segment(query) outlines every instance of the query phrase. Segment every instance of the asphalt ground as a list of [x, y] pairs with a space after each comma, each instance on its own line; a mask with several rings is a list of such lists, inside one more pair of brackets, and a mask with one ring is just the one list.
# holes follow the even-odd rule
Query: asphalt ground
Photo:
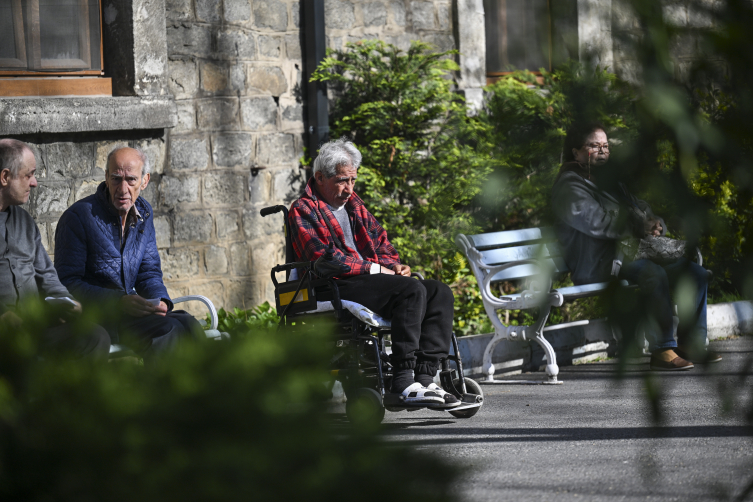
[[[560, 378], [564, 383], [558, 386], [530, 385], [483, 386], [486, 402], [476, 417], [458, 420], [447, 413], [427, 411], [387, 413], [382, 426], [385, 440], [404, 442], [445, 457], [468, 468], [457, 490], [462, 501], [611, 500], [753, 500], [753, 489], [745, 496], [745, 487], [753, 481], [753, 336], [712, 342], [711, 348], [724, 356], [723, 362], [685, 372], [649, 372], [647, 359], [628, 364], [623, 379], [616, 379], [617, 360], [561, 368]], [[652, 392], [660, 393], [661, 422], [657, 422], [648, 396]], [[544, 378], [543, 372], [510, 377], [522, 379]]]

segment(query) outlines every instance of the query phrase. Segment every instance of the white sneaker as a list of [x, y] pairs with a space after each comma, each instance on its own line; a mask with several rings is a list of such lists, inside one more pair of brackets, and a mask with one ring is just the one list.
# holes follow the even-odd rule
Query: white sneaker
[[462, 404], [459, 399], [451, 393], [447, 392], [441, 387], [435, 383], [432, 383], [427, 386], [427, 390], [428, 389], [435, 392], [441, 396], [444, 400], [443, 404], [450, 406], [450, 405], [455, 406]]
[[445, 399], [437, 391], [424, 387], [419, 383], [415, 382], [406, 388], [401, 394], [405, 403], [416, 404], [424, 404], [428, 405], [435, 404], [445, 404]]

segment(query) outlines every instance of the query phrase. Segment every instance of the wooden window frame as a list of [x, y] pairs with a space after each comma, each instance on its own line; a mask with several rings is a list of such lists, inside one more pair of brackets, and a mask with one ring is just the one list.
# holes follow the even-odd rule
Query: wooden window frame
[[[65, 60], [41, 58], [41, 37], [39, 23], [39, 0], [29, 0], [26, 4], [27, 19], [30, 20], [31, 29], [26, 30], [23, 21], [23, 6], [21, 0], [11, 0], [14, 27], [21, 26], [21, 30], [15, 30], [16, 58], [12, 59], [0, 59], [0, 66], [17, 66], [25, 68], [24, 70], [0, 70], [0, 76], [16, 76], [45, 78], [63, 76], [104, 76], [104, 65], [102, 19], [102, 1], [98, 0], [99, 11], [98, 16], [100, 27], [99, 45], [100, 70], [88, 70], [66, 71], [65, 67], [91, 66], [91, 49], [89, 21], [89, 8], [87, 0], [78, 0], [80, 17], [86, 20], [79, 31], [79, 46], [86, 49], [80, 52], [87, 59], [73, 59]], [[26, 47], [31, 47], [32, 54], [27, 54]]]

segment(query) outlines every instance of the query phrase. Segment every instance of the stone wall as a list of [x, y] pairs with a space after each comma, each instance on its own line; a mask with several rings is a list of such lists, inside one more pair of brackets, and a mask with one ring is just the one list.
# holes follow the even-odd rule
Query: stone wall
[[159, 243], [166, 283], [171, 294], [177, 296], [189, 293], [206, 295], [218, 306], [251, 307], [273, 297], [269, 269], [283, 259], [282, 217], [277, 215], [261, 219], [260, 208], [274, 204], [290, 204], [300, 191], [305, 175], [298, 162], [302, 154], [303, 121], [301, 91], [300, 3], [295, 0], [223, 0], [168, 0], [166, 4], [169, 87], [177, 102], [178, 125], [169, 132], [168, 160], [161, 181], [157, 214], [161, 215], [163, 237]]

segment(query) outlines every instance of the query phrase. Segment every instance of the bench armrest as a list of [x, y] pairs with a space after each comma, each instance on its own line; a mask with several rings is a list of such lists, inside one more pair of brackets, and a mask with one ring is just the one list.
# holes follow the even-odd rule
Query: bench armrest
[[[498, 273], [508, 268], [524, 265], [531, 265], [540, 267], [541, 264], [539, 260], [532, 259], [528, 260], [522, 260], [501, 265], [489, 267], [485, 267], [486, 273], [480, 286], [482, 298], [493, 307], [509, 310], [525, 309], [534, 307], [546, 302], [543, 296], [551, 297], [551, 275], [543, 270], [541, 272], [541, 276], [544, 280], [546, 288], [535, 291], [526, 290], [521, 293], [518, 298], [514, 299], [509, 297], [498, 297], [491, 293], [491, 280]], [[555, 295], [556, 297], [549, 300], [557, 306], [561, 305], [561, 295]]]
[[211, 320], [210, 327], [211, 330], [216, 330], [218, 325], [218, 318], [217, 311], [212, 302], [207, 297], [200, 295], [188, 295], [186, 296], [180, 297], [172, 300], [174, 305], [180, 303], [188, 301], [200, 301], [205, 304], [209, 311]]

